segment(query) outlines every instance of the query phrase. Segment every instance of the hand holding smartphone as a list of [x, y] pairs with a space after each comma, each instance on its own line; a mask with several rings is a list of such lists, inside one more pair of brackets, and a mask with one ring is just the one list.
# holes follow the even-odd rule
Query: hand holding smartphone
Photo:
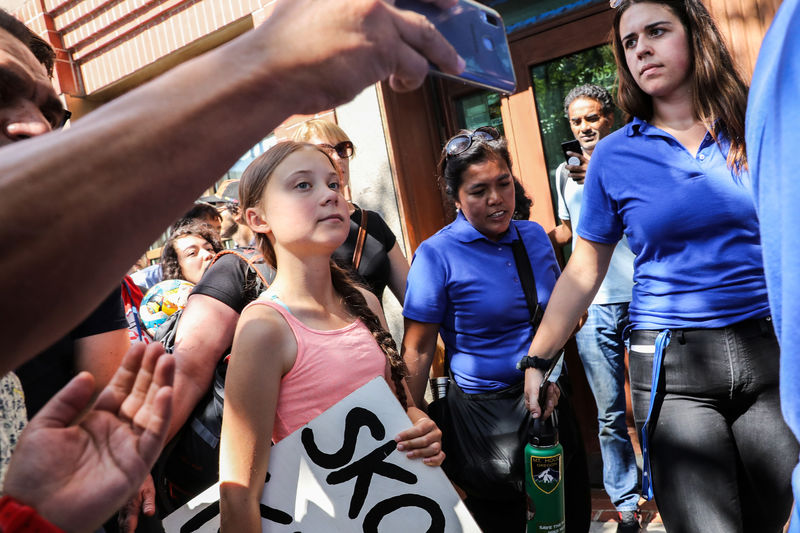
[[516, 90], [516, 80], [504, 25], [501, 17], [496, 11], [473, 0], [461, 0], [451, 9], [442, 9], [433, 4], [416, 0], [397, 0], [395, 4], [397, 8], [414, 11], [427, 17], [437, 29], [453, 46], [466, 63], [465, 71], [457, 76], [441, 73], [435, 65], [431, 65], [431, 73], [440, 76], [460, 81], [508, 95]]
[[580, 143], [577, 139], [573, 139], [573, 140], [562, 142], [561, 146], [564, 157], [568, 165], [577, 166], [581, 165], [581, 160], [575, 156], [569, 156], [567, 152], [572, 152], [578, 154], [582, 154], [582, 149]]

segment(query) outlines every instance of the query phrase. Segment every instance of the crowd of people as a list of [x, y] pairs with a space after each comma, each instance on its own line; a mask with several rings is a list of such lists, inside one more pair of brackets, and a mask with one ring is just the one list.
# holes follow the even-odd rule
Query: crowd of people
[[[51, 84], [54, 50], [12, 16], [0, 10], [0, 119], [0, 215], [29, 229], [21, 237], [7, 231], [11, 251], [0, 266], [6, 346], [0, 372], [0, 531], [161, 531], [160, 520], [219, 479], [222, 531], [261, 531], [260, 501], [272, 446], [373, 378], [383, 376], [410, 419], [410, 427], [393, 437], [400, 452], [431, 467], [442, 466], [483, 532], [523, 531], [530, 514], [523, 481], [522, 449], [535, 422], [557, 415], [564, 450], [565, 532], [589, 532], [591, 515], [589, 472], [566, 367], [549, 383], [543, 377], [572, 334], [597, 405], [604, 486], [619, 513], [618, 533], [640, 531], [639, 497], [655, 499], [668, 532], [782, 532], [793, 508], [792, 473], [798, 458], [796, 399], [779, 377], [791, 376], [794, 335], [782, 323], [796, 296], [780, 258], [784, 234], [762, 241], [763, 215], [776, 205], [768, 180], [789, 170], [759, 152], [777, 127], [758, 114], [718, 30], [701, 0], [613, 0], [612, 43], [618, 70], [617, 104], [630, 119], [613, 133], [615, 101], [605, 88], [581, 84], [566, 95], [563, 112], [581, 149], [555, 171], [560, 223], [549, 234], [529, 217], [531, 202], [516, 176], [505, 138], [490, 126], [459, 132], [444, 142], [438, 169], [446, 194], [458, 210], [454, 221], [420, 244], [410, 263], [381, 214], [357, 206], [350, 192], [350, 161], [357, 150], [348, 135], [333, 122], [313, 118], [253, 161], [239, 180], [237, 198], [208, 196], [175, 221], [177, 211], [213, 183], [242, 152], [292, 113], [309, 113], [347, 101], [369, 84], [386, 78], [397, 91], [419, 86], [431, 62], [456, 75], [465, 63], [425, 18], [378, 0], [352, 0], [345, 11], [333, 0], [282, 0], [264, 25], [104, 106], [59, 132], [69, 118]], [[167, 335], [147, 344], [134, 304], [149, 288], [171, 279], [195, 285]], [[766, 61], [787, 62], [781, 42], [799, 1], [786, 0], [767, 39]], [[641, 485], [626, 422], [625, 355], [630, 358], [631, 397], [644, 462]], [[399, 347], [388, 331], [381, 300], [387, 287], [402, 306], [405, 326]], [[170, 224], [159, 262], [118, 281], [142, 250]], [[448, 394], [429, 405], [425, 393], [441, 337]], [[760, 63], [752, 87], [767, 93], [769, 68]], [[285, 53], [284, 39], [301, 30], [307, 46]], [[574, 249], [562, 273], [554, 248], [569, 244]], [[127, 139], [98, 153], [98, 142], [119, 131]], [[53, 206], [47, 221], [28, 207], [35, 202]], [[119, 216], [147, 203], [150, 218]], [[156, 183], [164, 190], [155, 198], [144, 193]], [[225, 386], [224, 408], [213, 392]], [[427, 0], [448, 8], [455, 0]], [[102, 190], [104, 200], [83, 205]]]

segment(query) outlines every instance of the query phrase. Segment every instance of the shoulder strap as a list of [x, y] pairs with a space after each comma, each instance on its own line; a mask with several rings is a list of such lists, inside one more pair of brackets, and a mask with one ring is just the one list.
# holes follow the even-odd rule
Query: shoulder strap
[[367, 235], [366, 228], [367, 230], [367, 211], [361, 208], [361, 220], [356, 243], [352, 260], [353, 270], [358, 271], [363, 253], [364, 245]]
[[264, 285], [264, 287], [269, 287], [270, 283], [267, 279], [262, 271], [259, 267], [259, 263], [263, 262], [263, 258], [260, 254], [253, 252], [249, 257], [235, 250], [228, 249], [218, 252], [212, 261], [211, 266], [220, 258], [225, 255], [231, 254], [234, 255], [246, 263], [248, 267], [253, 270]]
[[568, 176], [566, 172], [566, 166], [564, 166], [559, 168], [563, 169], [562, 170], [557, 177], [559, 181], [559, 188], [561, 195], [562, 199], [566, 202], [565, 191]]
[[531, 317], [530, 322], [533, 328], [534, 332], [538, 329], [543, 313], [538, 303], [538, 296], [535, 283], [535, 279], [527, 252], [521, 235], [518, 228], [514, 225], [517, 235], [517, 239], [512, 241], [512, 250], [520, 279], [525, 295], [526, 301]]

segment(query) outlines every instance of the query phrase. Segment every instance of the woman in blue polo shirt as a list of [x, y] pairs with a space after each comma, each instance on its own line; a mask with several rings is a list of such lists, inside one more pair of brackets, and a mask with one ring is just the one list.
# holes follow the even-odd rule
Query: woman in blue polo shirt
[[[658, 507], [668, 532], [781, 532], [791, 509], [790, 473], [797, 458], [797, 443], [781, 417], [778, 393], [779, 350], [770, 319], [756, 214], [751, 194], [744, 142], [745, 87], [707, 10], [699, 0], [623, 0], [617, 3], [613, 42], [618, 70], [620, 107], [633, 117], [630, 123], [598, 143], [588, 169], [576, 248], [558, 283], [528, 355], [547, 358], [556, 352], [600, 285], [616, 242], [625, 234], [635, 254], [630, 369], [634, 413], [645, 456], [644, 495], [654, 486]], [[533, 403], [542, 374], [534, 368], [526, 371], [526, 394]]]
[[[512, 250], [512, 241], [522, 238], [532, 268], [539, 306], [545, 308], [560, 271], [549, 239], [542, 227], [531, 221], [511, 220], [515, 210], [515, 184], [506, 143], [492, 127], [456, 135], [447, 143], [440, 166], [447, 192], [459, 210], [456, 220], [422, 243], [416, 251], [408, 277], [403, 313], [406, 321], [402, 353], [409, 368], [409, 388], [416, 404], [421, 406], [439, 333], [444, 341], [449, 368], [457, 386], [474, 400], [484, 394], [506, 394], [515, 387], [521, 407], [523, 373], [515, 367], [526, 352], [532, 338], [531, 317]], [[525, 526], [525, 496], [520, 492], [517, 497], [501, 502], [468, 492], [466, 504], [484, 531], [522, 531]], [[574, 483], [572, 489], [577, 492], [585, 488], [585, 494], [574, 498], [585, 512], [572, 512], [571, 520], [584, 526], [575, 531], [587, 531], [589, 526], [588, 484]]]

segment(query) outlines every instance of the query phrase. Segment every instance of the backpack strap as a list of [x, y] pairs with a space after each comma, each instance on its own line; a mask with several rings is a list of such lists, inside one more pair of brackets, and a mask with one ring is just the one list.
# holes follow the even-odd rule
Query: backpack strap
[[367, 211], [362, 209], [361, 210], [361, 222], [359, 227], [357, 239], [352, 260], [353, 270], [358, 271], [363, 253], [364, 245], [367, 235]]
[[561, 167], [562, 170], [557, 177], [559, 189], [561, 194], [561, 198], [566, 202], [565, 191], [568, 176], [566, 172], [566, 166]]
[[263, 257], [254, 251], [252, 253], [248, 253], [249, 257], [239, 251], [230, 249], [226, 249], [217, 253], [209, 267], [215, 263], [220, 258], [225, 255], [231, 254], [234, 255], [246, 263], [248, 267], [254, 271], [265, 287], [269, 287], [270, 283], [262, 270], [259, 266], [264, 263]]

